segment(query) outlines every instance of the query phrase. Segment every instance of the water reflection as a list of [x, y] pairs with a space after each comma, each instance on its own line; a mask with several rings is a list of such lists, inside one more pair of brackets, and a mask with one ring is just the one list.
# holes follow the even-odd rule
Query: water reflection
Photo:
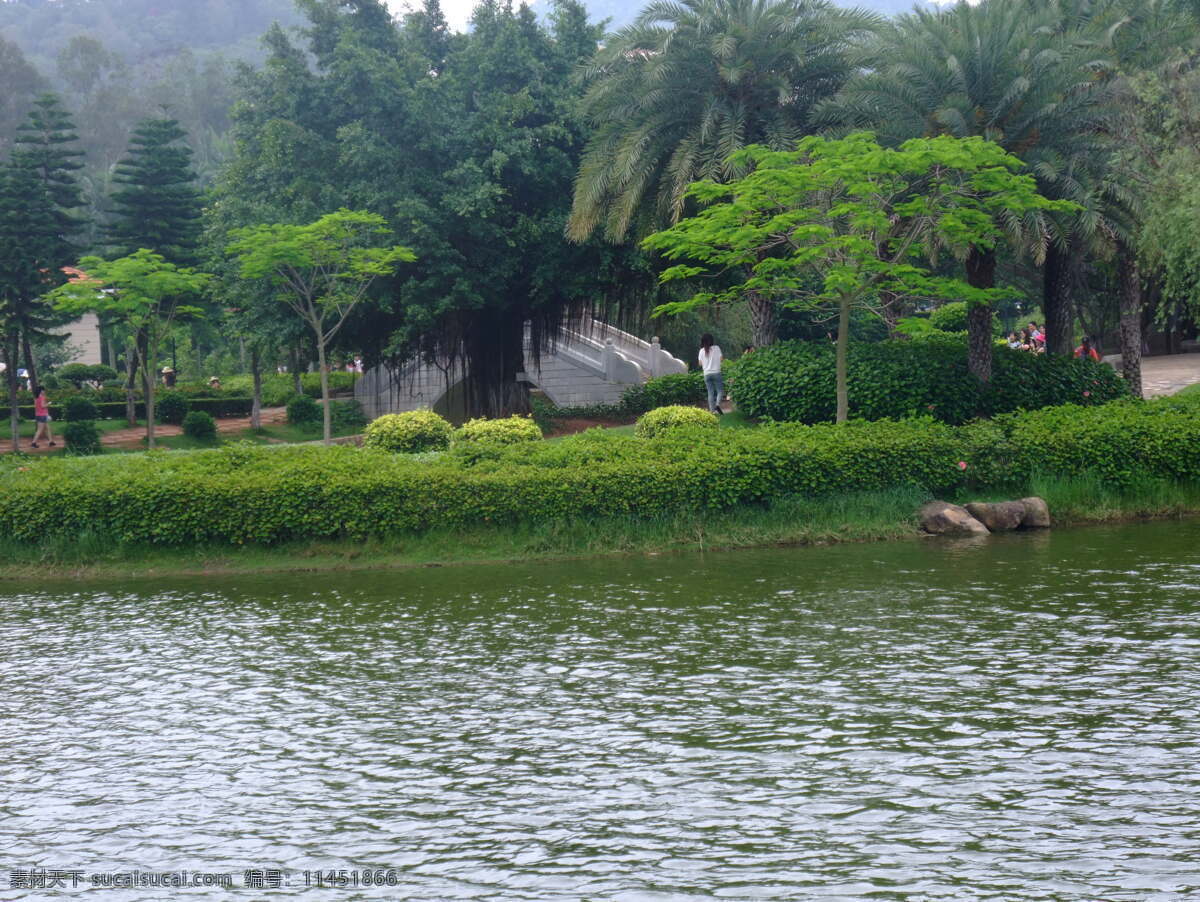
[[[6, 866], [80, 868], [87, 872], [184, 869], [234, 873], [238, 890], [184, 890], [223, 900], [255, 896], [241, 887], [246, 867], [303, 870], [395, 868], [398, 887], [304, 891], [315, 898], [514, 899], [1172, 899], [1200, 889], [1196, 708], [1200, 683], [1200, 527], [1171, 523], [1001, 538], [978, 544], [931, 542], [659, 558], [124, 586], [15, 595], [0, 608], [7, 643], [0, 657], [4, 743], [0, 840]], [[163, 891], [109, 889], [105, 898], [145, 900]]]

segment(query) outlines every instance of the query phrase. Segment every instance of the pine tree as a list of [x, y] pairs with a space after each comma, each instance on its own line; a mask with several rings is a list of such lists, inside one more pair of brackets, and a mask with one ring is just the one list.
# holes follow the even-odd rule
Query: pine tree
[[115, 256], [124, 256], [143, 248], [154, 251], [176, 265], [190, 265], [196, 261], [201, 225], [201, 201], [191, 163], [192, 151], [185, 141], [186, 133], [174, 119], [148, 119], [142, 121], [131, 137], [129, 154], [118, 163], [112, 180], [123, 187], [112, 194], [115, 218], [108, 230], [107, 238]]
[[34, 341], [57, 337], [51, 330], [64, 325], [65, 318], [53, 310], [41, 297], [64, 279], [62, 267], [74, 262], [79, 252], [71, 237], [83, 227], [83, 221], [75, 212], [83, 203], [75, 173], [82, 168], [73, 122], [54, 94], [40, 96], [24, 124], [19, 127], [12, 155], [0, 180], [0, 292], [2, 296], [5, 357], [11, 371], [22, 356], [32, 382], [37, 382], [37, 370], [32, 351]]

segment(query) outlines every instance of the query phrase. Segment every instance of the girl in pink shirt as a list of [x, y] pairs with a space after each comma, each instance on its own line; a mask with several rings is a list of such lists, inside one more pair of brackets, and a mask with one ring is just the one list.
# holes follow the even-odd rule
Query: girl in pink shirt
[[37, 424], [35, 435], [31, 444], [32, 448], [39, 448], [38, 441], [44, 436], [48, 441], [50, 448], [56, 445], [53, 439], [50, 424], [50, 418], [45, 389], [39, 386], [35, 386], [34, 391], [35, 420]]

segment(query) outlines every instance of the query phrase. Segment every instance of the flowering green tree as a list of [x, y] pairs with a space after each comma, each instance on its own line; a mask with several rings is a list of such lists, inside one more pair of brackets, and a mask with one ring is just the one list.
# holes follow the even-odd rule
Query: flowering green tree
[[162, 256], [147, 249], [140, 250], [111, 262], [95, 256], [84, 257], [77, 266], [87, 274], [86, 279], [61, 285], [47, 296], [57, 310], [74, 315], [93, 312], [122, 325], [127, 331], [144, 337], [145, 357], [142, 363], [147, 425], [147, 446], [155, 448], [155, 369], [161, 342], [178, 318], [203, 315], [201, 308], [185, 302], [199, 297], [211, 279], [210, 275], [167, 262]]
[[659, 312], [676, 313], [706, 304], [734, 301], [752, 292], [792, 307], [833, 307], [837, 312], [837, 422], [848, 419], [847, 360], [850, 314], [855, 306], [871, 307], [882, 291], [910, 297], [965, 300], [972, 306], [986, 306], [1006, 293], [1004, 289], [973, 287], [964, 280], [934, 276], [928, 264], [943, 252], [963, 258], [974, 248], [993, 248], [1003, 237], [997, 222], [1035, 210], [1071, 210], [1074, 205], [1041, 197], [1031, 176], [1018, 174], [1022, 162], [995, 144], [979, 138], [940, 137], [909, 140], [896, 149], [880, 147], [872, 134], [863, 132], [835, 140], [813, 137], [802, 140], [795, 151], [779, 152], [756, 145], [734, 154], [733, 164], [753, 171], [732, 183], [696, 182], [688, 192], [704, 209], [645, 240], [644, 245], [673, 260], [688, 260], [664, 271], [662, 281], [711, 277], [722, 287], [699, 291], [688, 300], [661, 306]]
[[238, 260], [243, 278], [269, 280], [278, 290], [277, 297], [289, 306], [314, 333], [318, 356], [322, 391], [324, 438], [330, 444], [332, 433], [326, 349], [353, 310], [365, 299], [377, 278], [393, 274], [399, 264], [417, 259], [411, 250], [402, 246], [372, 246], [379, 237], [390, 234], [381, 215], [342, 209], [307, 225], [271, 224], [233, 230], [228, 252]]

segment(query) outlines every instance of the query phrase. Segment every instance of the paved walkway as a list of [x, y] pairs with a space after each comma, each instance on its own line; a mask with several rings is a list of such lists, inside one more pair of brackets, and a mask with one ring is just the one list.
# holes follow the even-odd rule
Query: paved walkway
[[1142, 358], [1143, 393], [1146, 398], [1173, 394], [1190, 385], [1200, 383], [1200, 352]]
[[[101, 446], [118, 448], [135, 449], [144, 448], [145, 426], [115, 430], [101, 435]], [[250, 423], [249, 417], [216, 419], [218, 434], [237, 434], [249, 429]], [[22, 439], [22, 450], [30, 454], [46, 453], [60, 449], [63, 443], [62, 430], [64, 423], [58, 422], [53, 424], [57, 448], [51, 448], [44, 442], [37, 448], [30, 447], [30, 439]], [[274, 425], [286, 422], [286, 408], [264, 408], [261, 413], [262, 425]], [[182, 428], [176, 425], [158, 424], [155, 430], [156, 438], [175, 436], [182, 434]], [[6, 444], [2, 447], [6, 450], [10, 447]]]

